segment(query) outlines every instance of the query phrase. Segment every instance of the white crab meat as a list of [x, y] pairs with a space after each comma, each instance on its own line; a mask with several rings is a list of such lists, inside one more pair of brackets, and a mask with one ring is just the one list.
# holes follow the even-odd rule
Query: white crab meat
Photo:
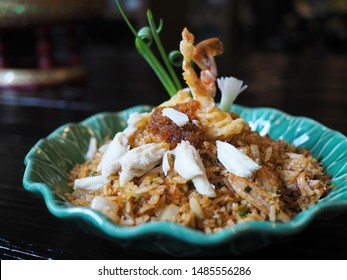
[[261, 167], [257, 163], [250, 158], [244, 153], [232, 145], [228, 143], [217, 140], [216, 142], [217, 148], [217, 156], [219, 160], [226, 169], [230, 172], [240, 177], [247, 178], [251, 177], [254, 171], [258, 170]]
[[165, 152], [163, 156], [162, 163], [162, 170], [165, 176], [167, 176], [168, 172], [170, 169], [171, 168], [169, 162], [168, 157], [168, 153], [170, 152]]
[[172, 108], [164, 108], [162, 111], [162, 115], [168, 118], [172, 121], [178, 126], [182, 126], [188, 123], [189, 121], [189, 119], [187, 115], [179, 111]]
[[132, 178], [141, 176], [149, 171], [157, 165], [161, 161], [166, 150], [161, 144], [156, 144], [150, 143], [152, 144], [146, 144], [133, 149], [129, 151], [121, 157], [119, 161], [122, 169], [120, 175], [120, 185], [122, 186], [129, 182]]
[[89, 143], [88, 149], [85, 155], [85, 159], [88, 161], [92, 160], [94, 156], [97, 151], [97, 141], [95, 137], [91, 137]]
[[195, 147], [188, 142], [190, 141], [183, 141], [178, 144], [174, 151], [175, 151], [175, 157], [174, 170], [182, 177], [187, 180], [192, 180], [193, 184], [199, 194], [206, 195], [209, 197], [214, 197], [215, 195], [214, 187], [208, 180], [204, 166], [199, 154]]
[[119, 160], [128, 150], [129, 149], [128, 144], [128, 139], [124, 133], [122, 132], [118, 132], [115, 136], [114, 138], [108, 146], [105, 152], [102, 157], [101, 161], [97, 167], [97, 171], [101, 172], [102, 175], [106, 177], [112, 173], [114, 173], [118, 172], [121, 166]]
[[105, 215], [112, 219], [117, 215], [119, 207], [118, 206], [116, 203], [104, 197], [100, 196], [95, 196], [91, 202], [90, 208], [91, 206], [91, 208], [101, 212]]
[[103, 153], [105, 153], [109, 145], [109, 143], [107, 143], [99, 147], [98, 151], [99, 151]]
[[209, 182], [208, 178], [207, 177], [205, 172], [203, 175], [200, 175], [195, 177], [191, 179], [193, 183], [195, 188], [198, 192], [199, 193], [203, 195], [207, 195], [209, 197], [215, 197], [216, 195], [214, 189], [215, 191], [215, 186]]
[[194, 146], [189, 143], [189, 141], [183, 141], [177, 145], [175, 149], [175, 155], [174, 170], [187, 180], [190, 180], [195, 177], [204, 174], [204, 170], [200, 167], [198, 163], [199, 159], [201, 160], [197, 150], [196, 150]]
[[102, 175], [98, 176], [86, 177], [85, 178], [77, 179], [74, 181], [74, 189], [77, 190], [97, 190], [111, 181], [104, 176]]
[[135, 112], [130, 114], [128, 119], [127, 122], [127, 128], [122, 132], [128, 137], [132, 136], [137, 130], [140, 127], [145, 124], [148, 119], [150, 115], [149, 113], [141, 113]]

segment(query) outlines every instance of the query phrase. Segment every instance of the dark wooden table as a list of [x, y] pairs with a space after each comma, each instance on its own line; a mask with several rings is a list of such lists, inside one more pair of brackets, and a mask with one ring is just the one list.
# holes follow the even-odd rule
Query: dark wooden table
[[[105, 111], [116, 111], [139, 104], [158, 104], [166, 99], [167, 95], [151, 71], [134, 50], [117, 50], [110, 48], [95, 48], [87, 53], [85, 63], [89, 74], [85, 84], [81, 86], [65, 86], [37, 91], [17, 92], [6, 90], [0, 91], [0, 259], [161, 259], [170, 257], [150, 254], [121, 248], [105, 240], [89, 235], [73, 224], [60, 220], [49, 213], [42, 199], [26, 192], [22, 186], [22, 178], [24, 170], [24, 157], [31, 147], [41, 138], [46, 136], [63, 123], [80, 121], [98, 112]], [[259, 106], [274, 107], [295, 115], [310, 117], [333, 129], [338, 130], [347, 136], [347, 58], [340, 56], [312, 56], [257, 53], [250, 53], [230, 63], [221, 62], [220, 73], [224, 75], [233, 75], [246, 81], [250, 88], [240, 96], [236, 103], [253, 107]], [[329, 220], [316, 220], [303, 232], [289, 239], [261, 250], [237, 256], [225, 256], [225, 258], [256, 259], [347, 259], [347, 211]]]

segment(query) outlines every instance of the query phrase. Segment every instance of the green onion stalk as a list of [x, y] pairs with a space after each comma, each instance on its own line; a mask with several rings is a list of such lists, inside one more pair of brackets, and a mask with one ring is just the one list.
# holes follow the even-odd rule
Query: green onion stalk
[[[161, 19], [157, 28], [151, 11], [148, 9], [146, 14], [149, 25], [142, 28], [137, 32], [124, 12], [118, 0], [115, 0], [121, 15], [135, 37], [135, 45], [139, 53], [143, 57], [153, 70], [168, 93], [172, 98], [182, 87], [182, 86], [174, 70], [172, 65], [179, 67], [182, 65], [182, 54], [178, 51], [172, 51], [168, 56], [160, 40], [159, 34], [163, 26], [163, 22]], [[163, 62], [164, 62], [164, 67], [160, 62], [156, 56], [153, 53], [150, 47], [153, 41], [153, 39], [156, 44]]]

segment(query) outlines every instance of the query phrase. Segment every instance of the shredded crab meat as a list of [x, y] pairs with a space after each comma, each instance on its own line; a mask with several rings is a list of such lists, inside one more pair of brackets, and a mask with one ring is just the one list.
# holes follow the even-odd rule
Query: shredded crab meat
[[128, 152], [123, 156], [119, 160], [122, 169], [120, 175], [120, 185], [122, 186], [129, 182], [132, 178], [141, 176], [152, 169], [161, 161], [166, 150], [161, 144], [154, 144], [150, 143], [150, 144], [143, 145], [133, 149]]
[[243, 152], [232, 145], [228, 143], [217, 140], [216, 142], [217, 148], [217, 154], [218, 158], [225, 168], [230, 172], [238, 176], [247, 178], [252, 177], [253, 173], [261, 167]]
[[257, 179], [262, 186], [264, 186], [265, 190], [270, 193], [276, 193], [279, 185], [280, 185], [280, 181], [278, 177], [266, 167], [261, 167], [257, 172]]
[[177, 125], [180, 126], [182, 126], [188, 123], [189, 121], [189, 119], [187, 115], [183, 113], [172, 108], [164, 108], [162, 111], [162, 115], [169, 118], [171, 120]]
[[95, 155], [95, 154], [97, 151], [97, 139], [95, 137], [91, 137], [89, 143], [87, 153], [86, 151], [85, 159], [88, 161], [92, 160]]
[[139, 113], [135, 112], [130, 114], [128, 119], [127, 122], [127, 127], [123, 132], [127, 137], [131, 137], [138, 129], [146, 125], [147, 122], [150, 115], [150, 113]]
[[232, 174], [229, 174], [226, 179], [226, 183], [241, 197], [258, 209], [268, 215], [272, 214], [276, 211], [276, 219], [283, 222], [288, 221], [290, 217], [280, 210], [279, 202], [279, 198], [274, 194], [270, 194], [255, 184], [243, 178], [236, 176]]
[[209, 181], [207, 177], [205, 169], [199, 154], [195, 147], [191, 145], [188, 141], [182, 141], [175, 149], [175, 158], [174, 168], [177, 173], [187, 180], [192, 180], [193, 183], [198, 193], [205, 195], [209, 197], [214, 197], [215, 193], [213, 185]]
[[101, 188], [103, 186], [110, 182], [105, 176], [99, 175], [101, 176], [96, 176], [88, 177], [77, 179], [74, 182], [74, 189], [77, 190], [97, 190]]
[[114, 138], [109, 145], [108, 145], [106, 150], [102, 157], [101, 161], [97, 167], [97, 171], [100, 172], [101, 170], [102, 175], [107, 177], [108, 176], [112, 173], [114, 173], [118, 172], [121, 166], [120, 162], [119, 161], [122, 156], [127, 153], [128, 149], [129, 149], [127, 136], [122, 132], [118, 132], [115, 136]]
[[166, 152], [163, 157], [162, 164], [162, 170], [165, 176], [167, 176], [169, 169], [170, 171], [170, 166], [168, 158], [168, 154]]
[[298, 174], [296, 178], [298, 188], [303, 196], [306, 197], [308, 197], [314, 195], [314, 191], [311, 188], [307, 181], [306, 176], [306, 172], [302, 172]]

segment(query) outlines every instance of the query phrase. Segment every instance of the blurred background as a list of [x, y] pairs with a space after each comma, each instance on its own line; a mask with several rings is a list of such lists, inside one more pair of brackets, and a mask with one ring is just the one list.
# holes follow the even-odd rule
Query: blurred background
[[[178, 48], [181, 30], [186, 26], [195, 34], [197, 42], [210, 37], [219, 37], [225, 45], [225, 53], [217, 58], [220, 76], [232, 75], [245, 81], [249, 88], [236, 100], [239, 104], [250, 106], [271, 106], [293, 114], [314, 117], [325, 124], [346, 132], [346, 128], [338, 120], [346, 117], [347, 65], [347, 0], [261, 0], [182, 0], [170, 1], [148, 0], [120, 0], [133, 25], [139, 28], [147, 24], [146, 15], [147, 7], [151, 9], [156, 20], [163, 19], [164, 27], [160, 35], [167, 52]], [[153, 72], [136, 51], [132, 34], [121, 18], [113, 0], [72, 0], [68, 2], [55, 0], [0, 0], [0, 118], [5, 124], [26, 110], [32, 114], [41, 114], [42, 119], [48, 118], [53, 127], [67, 121], [77, 121], [96, 112], [109, 110], [114, 111], [139, 104], [157, 104], [168, 97]], [[320, 112], [315, 117], [318, 103], [327, 105], [319, 107]]]

